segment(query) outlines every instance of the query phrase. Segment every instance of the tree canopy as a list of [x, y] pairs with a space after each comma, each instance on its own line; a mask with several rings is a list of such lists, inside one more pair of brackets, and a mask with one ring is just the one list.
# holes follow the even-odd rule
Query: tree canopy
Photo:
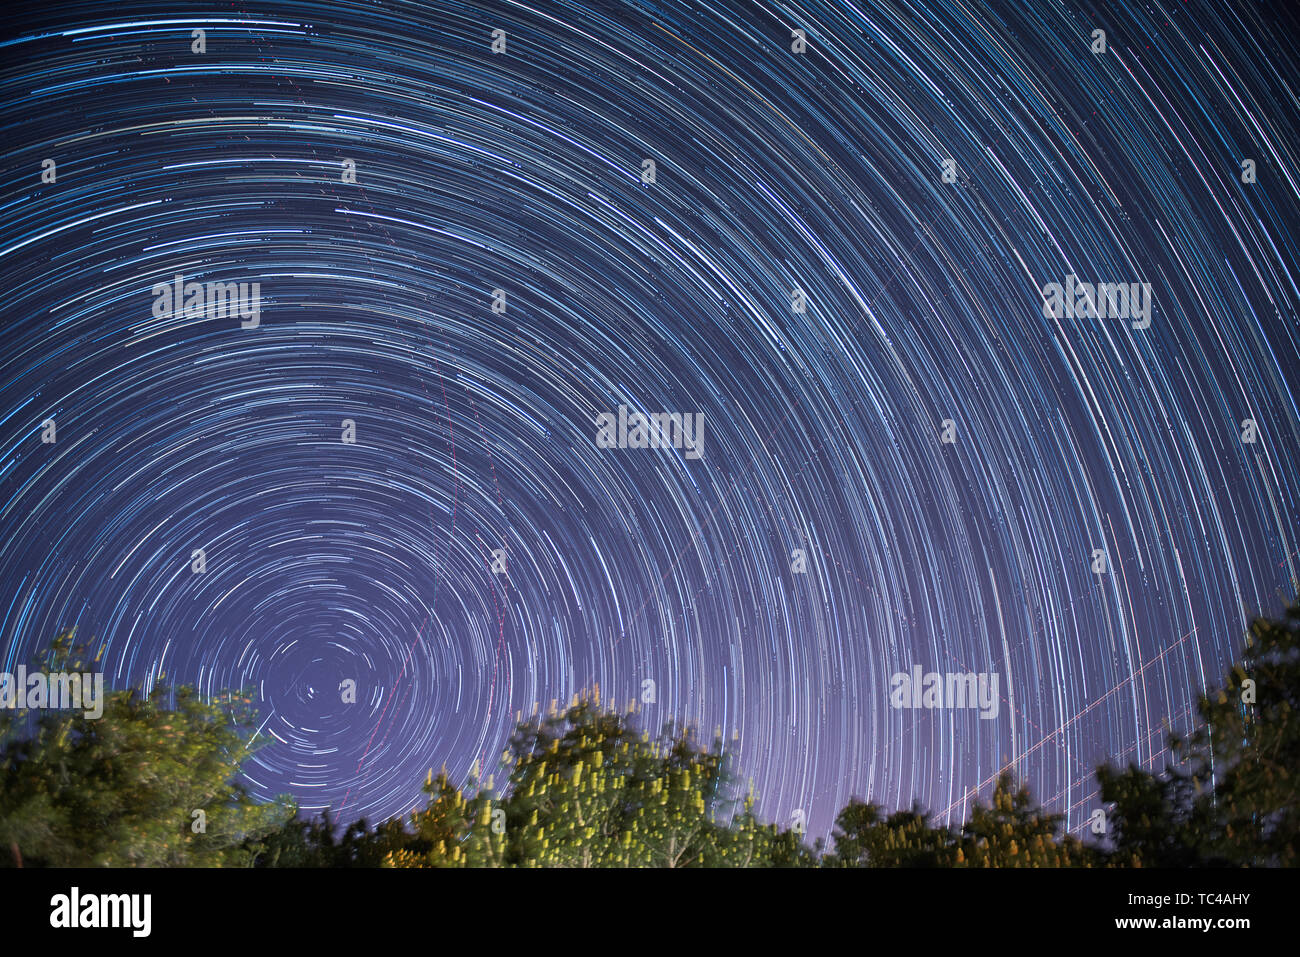
[[[135, 689], [105, 692], [102, 716], [93, 719], [80, 710], [0, 710], [0, 851], [0, 859], [10, 866], [228, 866], [248, 863], [248, 842], [274, 832], [294, 812], [291, 800], [265, 804], [252, 799], [236, 777], [242, 763], [256, 746], [250, 695], [229, 691], [204, 703], [192, 687], [169, 688], [159, 685], [145, 696]], [[51, 672], [91, 673], [96, 665], [68, 632], [57, 639], [39, 666]]]
[[[706, 747], [692, 729], [666, 725], [655, 735], [640, 726], [640, 715], [603, 708], [595, 695], [520, 722], [492, 775], [455, 784], [446, 770], [427, 776], [423, 809], [370, 827], [363, 819], [342, 827], [327, 814], [304, 820], [289, 797], [259, 803], [240, 784], [239, 769], [259, 745], [250, 694], [226, 691], [205, 701], [189, 686], [108, 691], [98, 719], [77, 710], [0, 711], [0, 863], [9, 866], [509, 867], [859, 867], [1294, 866], [1300, 862], [1300, 780], [1300, 604], [1292, 603], [1280, 617], [1253, 620], [1242, 656], [1219, 687], [1201, 696], [1193, 731], [1169, 737], [1170, 764], [1157, 771], [1135, 766], [1096, 769], [1107, 825], [1104, 835], [1086, 841], [1061, 832], [1062, 816], [1045, 812], [1010, 774], [1000, 774], [987, 803], [976, 802], [962, 825], [937, 824], [921, 805], [897, 811], [854, 799], [837, 816], [830, 849], [805, 843], [802, 829], [759, 821], [753, 792], [740, 793], [720, 734]], [[94, 663], [69, 633], [58, 637], [39, 665], [49, 671], [88, 672]]]
[[1115, 854], [1125, 863], [1170, 867], [1211, 866], [1296, 866], [1300, 860], [1300, 711], [1300, 603], [1292, 603], [1279, 618], [1258, 617], [1251, 623], [1242, 659], [1231, 667], [1220, 689], [1201, 696], [1198, 707], [1199, 721], [1189, 736], [1169, 735], [1169, 750], [1176, 760], [1159, 774], [1132, 765], [1122, 770], [1109, 767], [1098, 768], [1102, 799], [1115, 806], [1111, 816]]
[[521, 723], [502, 759], [505, 781], [500, 795], [493, 795], [491, 778], [484, 787], [455, 788], [444, 771], [428, 783], [429, 806], [411, 818], [415, 840], [388, 855], [389, 866], [670, 867], [782, 866], [810, 862], [811, 854], [795, 832], [760, 823], [753, 814], [753, 796], [737, 799], [720, 739], [707, 749], [698, 745], [691, 730], [667, 726], [657, 738], [636, 728], [632, 714], [600, 709], [597, 699], [575, 700], [569, 709]]

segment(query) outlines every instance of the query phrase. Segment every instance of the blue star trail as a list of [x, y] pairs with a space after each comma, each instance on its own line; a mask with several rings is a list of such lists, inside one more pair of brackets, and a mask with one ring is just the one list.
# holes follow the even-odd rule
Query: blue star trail
[[[1199, 694], [1236, 658], [1250, 616], [1275, 610], [1300, 576], [1300, 344], [1296, 259], [1300, 166], [1296, 11], [1240, 1], [1107, 4], [861, 3], [122, 3], [58, 1], [6, 7], [0, 39], [3, 137], [4, 354], [0, 393], [0, 668], [12, 671], [68, 627], [99, 650], [108, 686], [251, 687], [265, 744], [244, 766], [252, 792], [373, 821], [416, 807], [427, 768], [491, 772], [518, 717], [598, 686], [604, 701], [721, 733], [742, 782], [752, 779], [761, 815], [823, 835], [851, 796], [907, 807], [915, 797], [952, 824], [1009, 769], [1078, 834], [1099, 802], [1091, 767], [1106, 760], [1164, 766], [1164, 727], [1187, 729]], [[998, 712], [891, 707], [890, 677], [914, 669], [997, 674]], [[702, 451], [599, 446], [597, 416], [698, 413]], [[1125, 315], [1052, 314], [1049, 286], [1069, 281], [1150, 285], [1149, 326]], [[257, 284], [256, 313], [186, 307], [186, 284]]]

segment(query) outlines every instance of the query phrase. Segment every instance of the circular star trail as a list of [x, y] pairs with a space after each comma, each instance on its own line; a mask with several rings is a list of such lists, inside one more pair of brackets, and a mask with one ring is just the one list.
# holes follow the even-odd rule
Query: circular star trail
[[[706, 3], [683, 4], [51, 3], [6, 9], [3, 38], [5, 348], [0, 386], [0, 646], [9, 671], [70, 626], [100, 649], [109, 686], [252, 687], [266, 744], [244, 767], [253, 793], [376, 820], [415, 807], [427, 768], [491, 769], [519, 715], [598, 686], [604, 700], [721, 732], [769, 820], [803, 814], [817, 835], [852, 795], [904, 807], [915, 797], [952, 822], [1008, 768], [1078, 832], [1098, 800], [1091, 767], [1105, 759], [1161, 766], [1165, 725], [1187, 728], [1198, 693], [1235, 658], [1247, 620], [1293, 592], [1300, 560], [1297, 75], [1295, 15], [1252, 4]], [[891, 676], [923, 672], [997, 674], [997, 710], [893, 708]], [[1051, 314], [1043, 298], [1069, 281], [1150, 285], [1150, 321]], [[602, 448], [597, 419], [620, 411], [698, 415], [697, 448]], [[245, 283], [244, 314], [163, 304], [178, 275], [184, 283]]]

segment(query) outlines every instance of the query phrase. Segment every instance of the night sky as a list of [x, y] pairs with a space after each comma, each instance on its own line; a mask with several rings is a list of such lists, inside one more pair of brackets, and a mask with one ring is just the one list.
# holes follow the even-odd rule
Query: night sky
[[[1252, 614], [1277, 612], [1300, 572], [1299, 83], [1296, 12], [1245, 1], [1130, 3], [566, 3], [527, 3], [43, 3], [7, 6], [1, 26], [3, 354], [0, 382], [0, 670], [14, 671], [66, 627], [101, 651], [108, 686], [254, 687], [266, 746], [245, 765], [251, 791], [374, 821], [421, 805], [425, 772], [445, 763], [456, 780], [497, 761], [519, 714], [598, 686], [604, 702], [639, 705], [649, 726], [674, 718], [723, 735], [765, 818], [788, 824], [802, 811], [816, 837], [852, 795], [899, 807], [917, 798], [951, 824], [1008, 768], [1078, 834], [1099, 802], [1092, 768], [1104, 759], [1163, 767], [1165, 726], [1187, 729], [1201, 689], [1222, 679]], [[890, 676], [914, 669], [998, 674], [999, 711], [891, 708]], [[1150, 326], [1119, 316], [1045, 316], [1045, 287], [1077, 281], [1151, 284]], [[596, 416], [698, 412], [701, 451], [599, 447]], [[158, 309], [154, 285], [183, 281], [259, 283], [259, 321]]]

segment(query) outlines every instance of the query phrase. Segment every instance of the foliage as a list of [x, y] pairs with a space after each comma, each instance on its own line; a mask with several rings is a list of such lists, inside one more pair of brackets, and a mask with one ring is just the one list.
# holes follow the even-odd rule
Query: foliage
[[[252, 748], [253, 716], [249, 696], [231, 692], [204, 703], [191, 687], [169, 690], [161, 686], [148, 693], [105, 690], [102, 717], [90, 719], [83, 710], [0, 711], [0, 850], [0, 860], [10, 866], [227, 866], [248, 863], [247, 843], [273, 831], [293, 810], [286, 798], [275, 804], [257, 803], [235, 780], [237, 770]], [[40, 667], [47, 672], [93, 672], [94, 663], [68, 632], [57, 639]], [[199, 834], [195, 810], [206, 815], [205, 829]]]
[[1221, 689], [1200, 699], [1198, 727], [1186, 738], [1171, 733], [1168, 746], [1176, 762], [1157, 775], [1132, 765], [1122, 771], [1107, 767], [1097, 769], [1103, 800], [1115, 804], [1111, 817], [1115, 853], [1121, 863], [1171, 867], [1206, 866], [1295, 866], [1300, 863], [1300, 810], [1295, 803], [1300, 784], [1300, 603], [1291, 603], [1280, 618], [1257, 617], [1250, 625], [1242, 660], [1231, 668]]
[[[427, 805], [410, 816], [369, 827], [363, 819], [340, 829], [328, 814], [300, 819], [290, 799], [258, 804], [237, 781], [240, 767], [257, 746], [250, 696], [231, 691], [204, 703], [192, 688], [109, 691], [97, 721], [78, 711], [0, 712], [0, 863], [24, 866], [492, 867], [858, 867], [1295, 866], [1300, 863], [1300, 719], [1300, 604], [1291, 604], [1281, 618], [1253, 620], [1242, 659], [1229, 671], [1222, 689], [1200, 698], [1198, 727], [1186, 737], [1170, 734], [1171, 765], [1163, 770], [1097, 768], [1101, 800], [1109, 805], [1107, 846], [1092, 845], [1060, 832], [1061, 816], [1046, 813], [1008, 773], [999, 776], [988, 804], [977, 803], [963, 826], [932, 825], [923, 806], [892, 812], [854, 799], [837, 815], [831, 852], [804, 844], [801, 831], [758, 821], [752, 792], [739, 798], [720, 737], [705, 749], [690, 729], [666, 725], [656, 737], [638, 727], [637, 714], [612, 712], [590, 698], [519, 724], [497, 769], [503, 785], [497, 793], [491, 776], [456, 786], [445, 769], [426, 780]], [[85, 673], [94, 669], [68, 632], [44, 655], [43, 670]], [[207, 814], [203, 833], [192, 826], [196, 809]]]
[[432, 795], [427, 809], [413, 816], [414, 842], [389, 856], [390, 866], [667, 867], [787, 866], [812, 863], [811, 854], [796, 834], [755, 820], [752, 796], [740, 803], [733, 797], [720, 740], [707, 750], [697, 745], [692, 732], [667, 726], [657, 739], [636, 729], [632, 716], [601, 709], [596, 700], [576, 700], [568, 710], [520, 723], [502, 762], [507, 781], [500, 798], [492, 795], [490, 778], [485, 788], [457, 789], [443, 772], [425, 788]]
[[915, 803], [911, 810], [887, 814], [880, 806], [853, 800], [839, 813], [833, 838], [834, 850], [824, 861], [830, 867], [1043, 867], [1090, 866], [1099, 862], [1097, 852], [1070, 835], [1058, 835], [1062, 817], [1047, 814], [1033, 802], [1026, 788], [1017, 788], [1010, 774], [1003, 774], [997, 780], [990, 805], [976, 804], [967, 823], [959, 831], [945, 826], [930, 826], [925, 809]]

